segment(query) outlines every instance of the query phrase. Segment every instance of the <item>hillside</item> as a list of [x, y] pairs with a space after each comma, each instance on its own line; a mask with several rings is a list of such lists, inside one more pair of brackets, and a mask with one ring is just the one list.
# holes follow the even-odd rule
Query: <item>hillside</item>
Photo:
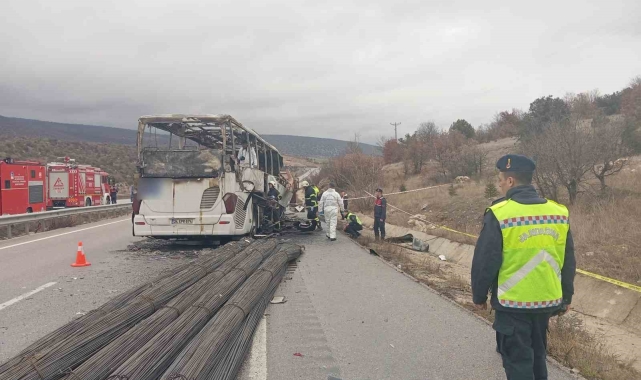
[[[0, 135], [12, 137], [34, 137], [54, 139], [68, 142], [72, 141], [93, 143], [134, 145], [136, 140], [136, 130], [90, 125], [60, 123], [0, 116]], [[339, 140], [299, 136], [276, 135], [264, 134], [264, 138], [278, 148], [282, 154], [287, 155], [306, 157], [330, 157], [342, 154], [349, 142]], [[377, 147], [367, 144], [361, 144], [361, 148], [367, 154], [377, 154]]]
[[77, 163], [97, 166], [106, 171], [115, 178], [117, 182], [123, 182], [132, 183], [136, 165], [136, 151], [134, 145], [110, 144], [101, 144], [88, 142], [68, 141], [46, 138], [18, 137], [9, 137], [0, 140], [0, 158], [10, 157], [21, 160], [35, 160], [41, 162], [47, 162], [58, 161], [60, 157], [68, 156], [75, 159]]
[[[275, 146], [282, 154], [303, 157], [332, 157], [337, 156], [344, 152], [349, 143], [345, 141], [325, 138], [320, 138], [300, 136], [282, 135], [263, 135], [261, 136]], [[365, 154], [375, 155], [379, 155], [378, 147], [373, 145], [360, 143], [359, 145]]]

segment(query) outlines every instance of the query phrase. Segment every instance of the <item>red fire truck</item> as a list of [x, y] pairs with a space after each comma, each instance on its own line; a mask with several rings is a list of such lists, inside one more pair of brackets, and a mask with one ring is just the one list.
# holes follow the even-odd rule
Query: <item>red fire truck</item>
[[10, 158], [0, 161], [0, 215], [10, 215], [43, 211], [45, 210], [47, 205], [45, 188], [46, 184], [46, 167], [40, 163], [28, 161], [16, 161]]
[[86, 165], [77, 165], [70, 157], [65, 157], [63, 162], [48, 163], [47, 167], [48, 187], [48, 200], [47, 207], [50, 209], [54, 208], [77, 207], [106, 204], [110, 204], [110, 187], [108, 174], [100, 169]]

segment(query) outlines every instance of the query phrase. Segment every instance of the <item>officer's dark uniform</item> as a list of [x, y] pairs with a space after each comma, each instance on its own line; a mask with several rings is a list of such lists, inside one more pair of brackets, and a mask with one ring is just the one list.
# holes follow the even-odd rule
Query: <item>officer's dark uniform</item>
[[[548, 379], [546, 363], [546, 333], [550, 316], [559, 310], [559, 306], [536, 308], [510, 308], [502, 306], [497, 298], [498, 277], [503, 261], [503, 237], [500, 224], [492, 211], [488, 209], [484, 217], [484, 226], [476, 244], [472, 266], [472, 282], [473, 302], [478, 305], [487, 302], [488, 289], [492, 289], [491, 305], [496, 311], [493, 327], [496, 331], [497, 349], [502, 355], [504, 368], [508, 379], [527, 380], [531, 379], [542, 380]], [[563, 304], [570, 304], [574, 291], [573, 283], [576, 269], [573, 240], [570, 230], [568, 230], [563, 264], [561, 270], [561, 283]], [[533, 185], [522, 185], [510, 189], [505, 197], [493, 202], [493, 204], [509, 199], [522, 205], [546, 204], [547, 200], [539, 196]], [[533, 172], [536, 166], [527, 156], [509, 155], [500, 159], [497, 163], [497, 168], [503, 172], [512, 171]]]
[[[381, 196], [381, 198], [375, 198], [374, 213], [374, 229], [375, 239], [378, 240], [380, 233], [380, 238], [385, 239], [386, 232], [385, 231], [386, 209], [387, 204], [385, 197]], [[382, 193], [382, 189], [379, 188], [375, 190]]]

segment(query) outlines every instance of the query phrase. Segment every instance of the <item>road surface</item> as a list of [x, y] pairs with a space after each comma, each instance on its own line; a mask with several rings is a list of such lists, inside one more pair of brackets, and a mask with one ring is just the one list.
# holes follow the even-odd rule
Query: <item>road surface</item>
[[[287, 303], [269, 306], [264, 320], [256, 335], [251, 353], [246, 359], [241, 379], [350, 379], [504, 379], [500, 359], [494, 351], [494, 334], [489, 326], [372, 256], [341, 234], [336, 242], [329, 242], [321, 232], [314, 235], [297, 236], [293, 240], [306, 246], [306, 252], [290, 270], [276, 293], [286, 297]], [[123, 291], [154, 277], [161, 271], [186, 260], [170, 260], [156, 254], [145, 255], [126, 250], [129, 244], [144, 244], [142, 239], [132, 237], [130, 220], [126, 217], [4, 241], [0, 248], [0, 362], [11, 357], [40, 337]], [[90, 267], [72, 268], [78, 241], [83, 241]], [[552, 367], [550, 379], [571, 379], [567, 375]]]
[[[307, 237], [298, 237], [294, 240], [306, 245], [306, 251], [277, 292], [276, 296], [286, 296], [287, 303], [269, 305], [264, 322], [258, 329], [251, 352], [244, 364], [240, 379], [271, 379], [350, 379], [431, 379], [505, 379], [500, 357], [495, 351], [495, 336], [490, 326], [397, 271], [352, 242], [345, 235], [339, 235], [336, 242], [329, 242], [322, 233]], [[573, 379], [570, 375], [549, 364], [550, 379]]]
[[[39, 338], [77, 317], [79, 313], [84, 313], [97, 307], [116, 295], [154, 277], [162, 270], [177, 264], [182, 260], [171, 260], [116, 251], [126, 249], [128, 245], [141, 239], [131, 236], [131, 217], [124, 217], [22, 237], [3, 241], [0, 245], [0, 362], [5, 361]], [[75, 261], [78, 241], [83, 242], [87, 259], [92, 265], [88, 267], [73, 268], [69, 265]]]

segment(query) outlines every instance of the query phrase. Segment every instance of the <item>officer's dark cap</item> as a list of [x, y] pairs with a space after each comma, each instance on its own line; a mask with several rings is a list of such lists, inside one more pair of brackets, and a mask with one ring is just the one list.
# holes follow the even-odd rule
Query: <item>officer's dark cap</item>
[[500, 172], [521, 172], [530, 173], [535, 171], [536, 166], [535, 162], [526, 156], [513, 154], [509, 154], [500, 158], [497, 162], [496, 166]]
[[382, 192], [384, 191], [380, 188], [378, 188], [374, 191], [379, 192], [383, 193]]

